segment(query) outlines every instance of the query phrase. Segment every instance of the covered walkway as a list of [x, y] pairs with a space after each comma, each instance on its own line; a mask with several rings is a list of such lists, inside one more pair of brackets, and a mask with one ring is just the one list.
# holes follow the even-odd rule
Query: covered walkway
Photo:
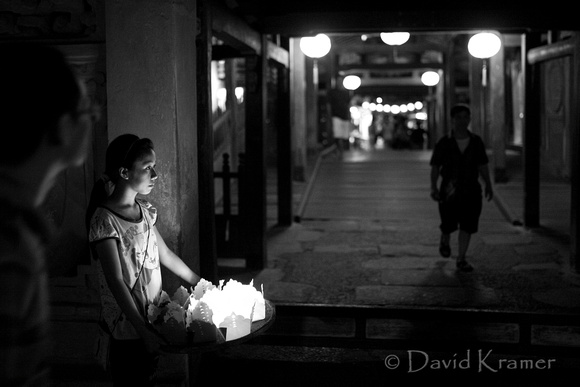
[[[322, 159], [313, 174], [313, 183], [296, 199], [303, 200], [300, 221], [289, 228], [271, 228], [268, 243], [268, 268], [258, 273], [248, 273], [255, 276], [255, 282], [264, 284], [267, 299], [280, 302], [417, 306], [438, 306], [484, 308], [519, 311], [541, 311], [556, 310], [567, 312], [580, 310], [580, 280], [569, 268], [569, 241], [565, 233], [569, 226], [569, 217], [563, 216], [569, 207], [569, 184], [553, 182], [542, 186], [543, 203], [550, 203], [543, 216], [549, 227], [532, 230], [516, 225], [523, 193], [517, 169], [512, 170], [514, 178], [509, 182], [495, 185], [496, 199], [484, 203], [479, 232], [473, 236], [467, 259], [476, 267], [473, 273], [460, 273], [456, 271], [453, 258], [445, 259], [438, 255], [439, 221], [436, 203], [429, 198], [429, 159], [432, 151], [393, 150], [386, 148], [371, 150], [355, 149], [347, 152], [341, 161], [333, 152]], [[456, 232], [452, 237], [452, 251], [457, 251]]]
[[[421, 384], [440, 380], [449, 385], [512, 385], [517, 378], [520, 385], [543, 386], [553, 382], [567, 386], [577, 373], [580, 342], [580, 279], [568, 266], [569, 240], [555, 229], [566, 231], [566, 184], [543, 184], [542, 196], [551, 204], [544, 218], [550, 227], [531, 231], [515, 224], [523, 190], [515, 168], [510, 182], [496, 186], [496, 200], [484, 203], [479, 232], [473, 236], [468, 258], [476, 269], [470, 273], [457, 272], [453, 260], [438, 255], [439, 223], [436, 203], [429, 198], [429, 160], [431, 152], [383, 149], [370, 151], [358, 149], [348, 152], [342, 160], [330, 153], [316, 163], [310, 184], [296, 184], [296, 208], [301, 210], [299, 221], [288, 228], [271, 226], [268, 242], [268, 268], [258, 272], [244, 272], [242, 280], [264, 286], [265, 297], [277, 305], [278, 316], [272, 328], [257, 340], [208, 356], [201, 365], [219, 364], [235, 372], [260, 375], [255, 385], [268, 385], [273, 380], [283, 386], [360, 385], [392, 385], [394, 380]], [[442, 360], [471, 358], [464, 368], [434, 369], [429, 367], [412, 373], [411, 353]], [[517, 364], [518, 359], [535, 362], [553, 359], [551, 370], [524, 368], [500, 369], [500, 364]], [[489, 354], [489, 368], [479, 369], [475, 359], [480, 353]], [[210, 382], [213, 373], [201, 371], [201, 380]], [[272, 205], [269, 220], [275, 219]]]

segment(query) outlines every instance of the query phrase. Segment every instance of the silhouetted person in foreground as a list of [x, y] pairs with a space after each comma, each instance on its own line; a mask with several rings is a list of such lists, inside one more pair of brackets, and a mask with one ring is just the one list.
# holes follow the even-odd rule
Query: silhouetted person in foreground
[[[457, 269], [464, 271], [472, 271], [473, 267], [466, 261], [466, 255], [472, 234], [478, 232], [478, 225], [482, 207], [482, 191], [479, 179], [480, 175], [485, 183], [485, 196], [489, 202], [493, 197], [493, 193], [488, 166], [488, 159], [483, 141], [479, 136], [470, 132], [468, 128], [472, 116], [469, 107], [465, 105], [456, 105], [451, 110], [451, 119], [452, 129], [449, 135], [440, 139], [434, 149], [430, 163], [432, 167], [431, 174], [431, 197], [439, 203], [441, 237], [439, 251], [443, 257], [451, 257], [450, 234], [459, 228], [458, 242]], [[439, 177], [443, 178], [438, 189], [438, 183]]]
[[0, 386], [49, 386], [48, 360], [50, 355], [48, 280], [45, 250], [52, 232], [39, 209], [60, 173], [68, 167], [81, 165], [86, 157], [92, 121], [99, 116], [85, 94], [85, 90], [66, 63], [62, 54], [55, 49], [31, 44], [0, 44], [0, 124], [4, 137], [0, 145]]

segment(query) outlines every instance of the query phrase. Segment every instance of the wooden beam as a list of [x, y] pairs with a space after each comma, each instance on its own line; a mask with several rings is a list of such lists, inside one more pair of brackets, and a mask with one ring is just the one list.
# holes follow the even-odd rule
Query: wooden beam
[[310, 36], [319, 33], [357, 33], [400, 30], [413, 31], [470, 30], [490, 29], [502, 32], [522, 32], [529, 29], [550, 30], [576, 30], [578, 23], [572, 12], [561, 11], [568, 6], [559, 9], [554, 5], [537, 10], [532, 7], [509, 7], [501, 6], [497, 8], [485, 7], [474, 10], [473, 3], [466, 2], [464, 8], [458, 6], [446, 9], [439, 7], [439, 3], [430, 9], [417, 6], [412, 9], [398, 9], [390, 2], [384, 2], [392, 8], [377, 10], [373, 4], [372, 11], [348, 10], [332, 2], [329, 9], [282, 12], [259, 16], [263, 34], [281, 34], [291, 37]]
[[367, 53], [380, 54], [384, 53], [389, 54], [396, 50], [399, 53], [414, 53], [418, 52], [422, 53], [426, 51], [438, 51], [442, 53], [446, 51], [446, 46], [441, 44], [433, 43], [406, 43], [403, 45], [394, 47], [383, 43], [376, 44], [372, 43], [361, 43], [341, 43], [335, 50], [337, 54], [354, 52], [359, 53]]
[[572, 39], [563, 41], [530, 49], [527, 55], [527, 58], [530, 64], [535, 64], [544, 61], [574, 54], [576, 42], [575, 43], [576, 39]]
[[267, 58], [273, 60], [287, 68], [289, 67], [289, 52], [283, 48], [277, 45], [270, 41], [267, 41]]
[[379, 71], [398, 70], [404, 70], [427, 69], [445, 69], [445, 63], [429, 63], [413, 62], [411, 63], [396, 63], [374, 64], [364, 64], [342, 65], [338, 67], [338, 71], [347, 70], [375, 70]]
[[207, 6], [211, 8], [212, 21], [211, 19], [211, 28], [214, 35], [225, 42], [228, 45], [230, 45], [245, 55], [250, 55], [262, 52], [262, 42], [260, 33], [253, 29], [243, 20], [221, 5], [212, 2]]

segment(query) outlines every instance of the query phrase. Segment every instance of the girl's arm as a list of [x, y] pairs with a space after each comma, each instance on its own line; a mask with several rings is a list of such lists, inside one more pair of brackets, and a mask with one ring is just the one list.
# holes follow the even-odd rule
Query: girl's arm
[[192, 285], [194, 285], [202, 278], [194, 272], [172, 251], [168, 247], [155, 226], [154, 225], [153, 229], [157, 237], [159, 256], [161, 264], [162, 264], [179, 277]]
[[116, 243], [115, 239], [106, 239], [95, 243], [95, 248], [99, 260], [100, 260], [107, 283], [118, 305], [139, 334], [144, 340], [147, 347], [150, 352], [159, 352], [159, 347], [164, 344], [168, 344], [162, 338], [149, 328], [149, 324], [141, 314], [137, 308], [131, 295], [130, 290], [123, 281], [121, 265]]

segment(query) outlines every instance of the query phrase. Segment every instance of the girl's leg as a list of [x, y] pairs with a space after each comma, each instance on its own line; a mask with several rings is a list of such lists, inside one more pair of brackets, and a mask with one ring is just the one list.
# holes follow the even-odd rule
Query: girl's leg
[[118, 340], [112, 339], [110, 353], [111, 373], [114, 386], [155, 386], [156, 373], [158, 362], [158, 356], [154, 355], [148, 353], [142, 340]]

